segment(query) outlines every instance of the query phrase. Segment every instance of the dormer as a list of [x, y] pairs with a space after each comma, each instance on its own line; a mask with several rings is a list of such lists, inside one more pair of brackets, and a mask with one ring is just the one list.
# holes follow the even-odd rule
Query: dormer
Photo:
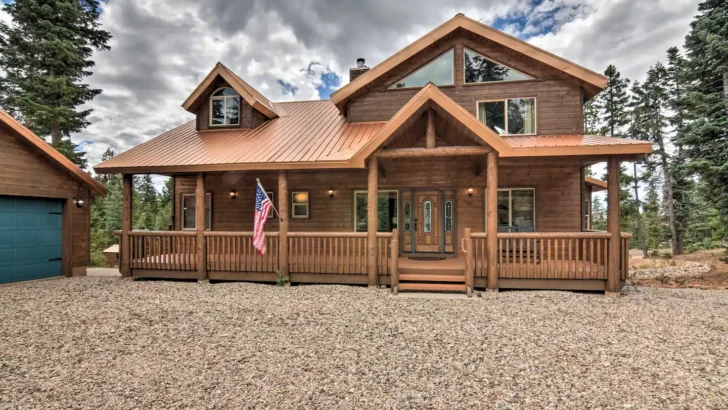
[[254, 128], [268, 120], [278, 118], [279, 114], [275, 104], [271, 102], [221, 63], [217, 63], [213, 70], [209, 73], [182, 105], [184, 109], [196, 115], [197, 130], [249, 129]]

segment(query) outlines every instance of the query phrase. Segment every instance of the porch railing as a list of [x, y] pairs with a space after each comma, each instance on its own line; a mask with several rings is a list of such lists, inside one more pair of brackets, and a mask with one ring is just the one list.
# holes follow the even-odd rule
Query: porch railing
[[196, 233], [187, 231], [131, 231], [129, 235], [131, 256], [130, 263], [132, 269], [193, 271], [197, 269], [196, 254]]
[[211, 271], [248, 272], [275, 273], [279, 268], [279, 240], [277, 231], [266, 233], [266, 255], [260, 255], [253, 246], [253, 232], [234, 232], [210, 231], [205, 233], [207, 254], [207, 268]]
[[351, 275], [366, 275], [367, 233], [341, 232], [289, 232], [289, 269], [291, 273], [335, 273]]

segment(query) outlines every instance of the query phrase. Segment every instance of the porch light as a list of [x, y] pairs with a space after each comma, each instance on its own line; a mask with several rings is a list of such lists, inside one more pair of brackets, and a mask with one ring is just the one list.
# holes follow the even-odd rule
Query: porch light
[[472, 197], [473, 193], [473, 188], [471, 187], [469, 187], [467, 193], [468, 191], [468, 196], [471, 197]]
[[74, 202], [77, 208], [82, 208], [84, 205], [84, 200], [82, 198], [78, 198], [74, 200]]
[[331, 188], [329, 188], [328, 193], [329, 198], [333, 198], [334, 196], [334, 190]]
[[229, 194], [231, 199], [233, 199], [237, 198], [237, 194], [238, 195], [236, 190], [230, 190], [230, 193]]

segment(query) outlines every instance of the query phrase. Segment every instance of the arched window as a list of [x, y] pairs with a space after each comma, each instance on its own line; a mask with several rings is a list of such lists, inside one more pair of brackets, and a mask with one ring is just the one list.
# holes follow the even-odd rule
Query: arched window
[[234, 89], [227, 87], [225, 88], [221, 88], [215, 91], [210, 98], [210, 126], [219, 126], [238, 125], [240, 120], [240, 96]]
[[446, 201], [445, 204], [445, 231], [448, 232], [452, 232], [452, 205], [453, 205], [452, 201]]
[[424, 232], [428, 233], [432, 232], [432, 205], [431, 201], [425, 201], [423, 207], [424, 205]]
[[409, 232], [411, 231], [411, 205], [409, 201], [404, 202], [404, 231]]

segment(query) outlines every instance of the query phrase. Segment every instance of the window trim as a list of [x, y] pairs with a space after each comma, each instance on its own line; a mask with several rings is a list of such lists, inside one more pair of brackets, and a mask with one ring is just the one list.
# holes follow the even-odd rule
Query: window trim
[[[474, 85], [484, 85], [506, 83], [520, 82], [533, 81], [537, 79], [525, 73], [506, 64], [504, 64], [486, 56], [472, 49], [467, 47], [463, 47], [463, 85], [467, 86]], [[466, 50], [476, 54], [485, 59], [493, 63], [503, 66], [507, 68], [515, 71], [529, 78], [526, 79], [518, 80], [486, 81], [488, 82], [474, 82], [470, 83], [466, 82], [465, 77], [465, 54]]]
[[394, 87], [397, 83], [403, 80], [431, 64], [441, 57], [450, 52], [454, 53], [453, 54], [453, 62], [451, 83], [444, 85], [435, 85], [440, 88], [445, 87], [452, 87], [456, 86], [455, 81], [456, 64], [455, 47], [453, 47], [440, 54], [408, 73], [399, 78], [395, 81], [388, 85], [385, 90], [388, 91], [409, 90], [416, 89], [420, 89], [426, 86], [427, 84], [421, 86], [417, 86], [401, 87], [400, 88]]
[[[485, 124], [480, 117], [480, 113], [479, 106], [481, 103], [494, 102], [505, 102], [505, 134], [498, 134], [501, 136], [531, 136], [538, 135], [538, 117], [537, 108], [538, 106], [537, 97], [525, 96], [523, 97], [514, 97], [494, 99], [488, 99], [476, 100], [476, 105], [475, 109], [477, 118], [481, 123]], [[534, 99], [534, 133], [512, 134], [508, 133], [508, 100], [514, 100], [517, 99]]]
[[[310, 219], [310, 191], [297, 190], [299, 191], [291, 191], [291, 219]], [[305, 193], [307, 196], [307, 200], [305, 204], [306, 206], [306, 215], [295, 215], [295, 209], [296, 205], [300, 206], [304, 203], [297, 203], [294, 201], [295, 195], [301, 193]]]
[[[181, 196], [180, 213], [181, 211], [181, 230], [186, 231], [193, 231], [197, 230], [195, 217], [195, 226], [190, 228], [185, 226], [185, 219], [187, 209], [185, 205], [185, 197], [197, 197], [194, 193], [190, 194], [186, 193], [182, 193]], [[212, 195], [209, 191], [205, 193], [206, 205], [208, 208], [208, 215], [206, 215], [206, 222], [210, 224], [210, 228], [205, 228], [206, 231], [212, 231]]]
[[[241, 125], [241, 98], [240, 94], [231, 87], [220, 87], [212, 92], [209, 101], [209, 123], [208, 121], [210, 127], [235, 127]], [[230, 124], [226, 123], [220, 124], [214, 124], [212, 120], [213, 110], [213, 101], [218, 100], [223, 100], [224, 105], [223, 107], [224, 117], [224, 121], [227, 121], [227, 98], [238, 98], [238, 124]], [[238, 94], [235, 96], [214, 96], [217, 92], [226, 89], [230, 89], [236, 92]]]
[[[529, 190], [533, 192], [533, 224], [534, 232], [538, 232], [537, 227], [538, 227], [537, 220], [537, 192], [535, 187], [505, 187], [503, 188], [498, 188], [498, 192], [508, 191], [511, 192], [509, 195], [509, 226], [512, 226], [512, 195], [512, 191], [525, 190]], [[488, 221], [487, 220], [487, 214], [488, 190], [487, 187], [484, 191], [484, 203], [485, 229], [487, 230]]]
[[[368, 190], [354, 190], [353, 211], [353, 232], [362, 232], [357, 230], [356, 212], [357, 206], [357, 193], [364, 193], [368, 194]], [[399, 190], [393, 189], [378, 189], [376, 194], [383, 193], [392, 193], [392, 192], [396, 193], [397, 207], [399, 207], [400, 199], [400, 194]], [[399, 209], [397, 209], [397, 225], [399, 229], [399, 220], [400, 216], [399, 213]], [[367, 220], [368, 218], [368, 211], [367, 213]]]

